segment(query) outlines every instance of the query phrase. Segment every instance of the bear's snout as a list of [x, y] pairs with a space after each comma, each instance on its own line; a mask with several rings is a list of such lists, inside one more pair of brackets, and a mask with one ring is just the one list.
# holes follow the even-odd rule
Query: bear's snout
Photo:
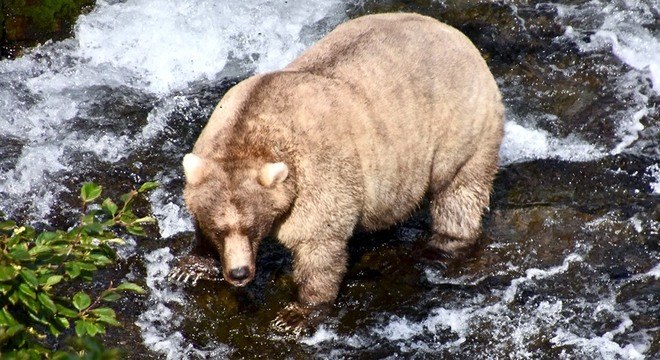
[[240, 287], [245, 286], [253, 280], [254, 274], [253, 268], [249, 266], [241, 266], [239, 267], [231, 268], [223, 274], [226, 281], [232, 285]]
[[235, 282], [239, 282], [248, 278], [249, 276], [249, 269], [246, 265], [241, 267], [235, 268], [230, 270], [229, 275], [230, 279], [234, 281]]
[[233, 233], [228, 236], [224, 240], [223, 258], [224, 278], [231, 284], [235, 286], [244, 286], [252, 280], [254, 273], [254, 258], [251, 243], [247, 237], [238, 233]]

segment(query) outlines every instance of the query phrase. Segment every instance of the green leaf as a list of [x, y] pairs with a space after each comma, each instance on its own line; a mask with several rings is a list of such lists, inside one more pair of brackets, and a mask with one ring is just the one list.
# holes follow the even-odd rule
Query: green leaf
[[26, 282], [28, 284], [34, 289], [37, 289], [39, 285], [39, 281], [37, 278], [35, 273], [31, 270], [26, 268], [22, 268], [20, 271], [20, 275]]
[[121, 323], [117, 321], [115, 317], [98, 316], [98, 321], [101, 322], [105, 323], [112, 326], [121, 326]]
[[87, 332], [86, 321], [84, 320], [77, 320], [75, 323], [75, 331], [77, 336], [80, 337], [84, 336]]
[[52, 275], [54, 276], [50, 276], [46, 281], [44, 287], [46, 289], [48, 289], [55, 285], [61, 281], [63, 277], [62, 275]]
[[20, 324], [16, 324], [18, 325], [15, 325], [8, 327], [5, 333], [7, 337], [12, 338], [10, 337], [14, 337], [19, 333], [25, 330], [25, 326]]
[[76, 263], [74, 262], [70, 262], [65, 264], [65, 271], [68, 276], [72, 279], [73, 279], [79, 276], [81, 272], [80, 266]]
[[17, 304], [19, 300], [19, 296], [18, 296], [20, 292], [19, 293], [18, 289], [13, 289], [9, 295], [8, 294], [8, 299], [12, 305], [16, 305]]
[[94, 336], [99, 333], [104, 334], [102, 333], [106, 333], [105, 328], [102, 324], [96, 323], [90, 321], [86, 321], [85, 324], [87, 332], [90, 336]]
[[139, 193], [147, 192], [156, 188], [160, 186], [161, 185], [157, 182], [153, 182], [149, 181], [151, 182], [146, 182], [143, 184], [141, 186], [138, 190]]
[[108, 214], [114, 217], [117, 212], [118, 208], [118, 207], [110, 198], [106, 198], [101, 205], [103, 210], [104, 211]]
[[132, 291], [139, 294], [143, 294], [147, 292], [143, 289], [143, 288], [136, 284], [131, 282], [125, 282], [116, 287], [116, 290]]
[[17, 261], [24, 262], [26, 262], [32, 260], [31, 256], [27, 250], [21, 247], [15, 247], [9, 254], [10, 257]]
[[56, 337], [60, 335], [61, 333], [61, 332], [53, 323], [49, 323], [48, 328], [50, 333]]
[[[28, 314], [27, 314], [32, 321], [42, 325], [48, 325], [49, 323], [46, 319], [42, 314], [40, 314], [41, 309], [42, 308], [38, 307], [39, 311], [38, 313], [32, 312], [28, 312]], [[38, 303], [37, 306], [39, 306]], [[34, 324], [29, 324], [32, 325]]]
[[90, 311], [92, 313], [99, 316], [103, 316], [110, 317], [114, 318], [116, 315], [115, 311], [113, 309], [105, 307], [101, 307], [101, 308], [94, 309]]
[[98, 270], [97, 266], [96, 266], [93, 264], [85, 262], [72, 262], [76, 265], [82, 270], [89, 271], [94, 271]]
[[146, 235], [143, 228], [142, 227], [137, 225], [132, 225], [134, 226], [127, 226], [126, 228], [128, 232], [134, 235], [140, 236], [144, 236]]
[[9, 311], [4, 308], [0, 308], [0, 325], [5, 325], [12, 326], [20, 324], [14, 319], [14, 318]]
[[123, 212], [120, 219], [124, 224], [132, 224], [137, 218], [134, 213], [130, 210], [127, 210]]
[[116, 315], [114, 310], [110, 308], [107, 308], [103, 307], [105, 308], [100, 308], [92, 310], [91, 313], [95, 314], [100, 322], [103, 322], [109, 325], [115, 326], [119, 326], [121, 325], [116, 319]]
[[78, 316], [78, 313], [75, 311], [71, 309], [66, 307], [59, 304], [56, 305], [58, 314], [65, 316], [65, 317], [74, 318]]
[[100, 254], [91, 254], [90, 253], [89, 258], [93, 260], [95, 265], [99, 266], [103, 266], [111, 264], [113, 262], [107, 256]]
[[37, 245], [28, 251], [28, 253], [32, 256], [37, 258], [42, 257], [46, 257], [51, 254], [53, 250], [50, 246], [42, 245]]
[[132, 192], [128, 192], [130, 193], [126, 193], [120, 196], [120, 199], [122, 203], [127, 204], [128, 201], [131, 201], [134, 195]]
[[[18, 294], [19, 301], [28, 308], [32, 314], [38, 314], [41, 309], [41, 307], [37, 301], [36, 300], [36, 293], [34, 297], [33, 297], [24, 293], [25, 292], [19, 291]], [[31, 290], [27, 285], [23, 284], [20, 285], [25, 285], [25, 289], [26, 287], [30, 292]], [[19, 289], [20, 291], [20, 286]]]
[[13, 284], [9, 283], [10, 284], [0, 283], [0, 294], [5, 295], [10, 291], [12, 290], [13, 286]]
[[33, 299], [36, 299], [36, 294], [32, 288], [27, 284], [25, 283], [21, 283], [18, 288], [19, 292], [28, 296]]
[[35, 241], [37, 245], [46, 245], [52, 241], [60, 237], [60, 234], [56, 232], [43, 232], [38, 235], [38, 236]]
[[98, 235], [102, 234], [104, 230], [105, 230], [103, 225], [99, 223], [95, 222], [84, 226], [84, 228], [85, 232], [89, 235]]
[[11, 280], [17, 276], [18, 275], [18, 271], [13, 267], [12, 266], [0, 265], [0, 281], [7, 281]]
[[86, 225], [93, 224], [95, 221], [95, 215], [93, 214], [88, 213], [82, 217], [82, 225]]
[[86, 294], [84, 292], [80, 291], [81, 292], [76, 293], [73, 298], [73, 302], [72, 302], [74, 306], [77, 310], [81, 311], [89, 307], [91, 303], [91, 301], [90, 297]]
[[139, 218], [133, 221], [133, 224], [144, 223], [155, 223], [156, 221], [156, 219], [152, 217], [148, 216], [147, 217]]
[[128, 193], [127, 193], [120, 196], [120, 199], [123, 204], [123, 214], [131, 210], [132, 204], [135, 199], [135, 197], [138, 193], [134, 190]]
[[49, 310], [53, 314], [57, 312], [57, 309], [55, 304], [49, 296], [49, 295], [44, 292], [40, 292], [37, 296], [39, 301], [43, 306], [45, 308]]
[[62, 351], [57, 351], [52, 354], [52, 360], [79, 360], [80, 358], [70, 353]]
[[84, 183], [81, 189], [81, 199], [86, 203], [90, 202], [94, 200], [100, 196], [102, 191], [102, 187], [96, 184], [89, 182], [85, 183]]
[[58, 325], [64, 328], [69, 328], [70, 324], [67, 318], [63, 317], [56, 317], [55, 319]]
[[107, 294], [103, 295], [102, 299], [109, 302], [115, 301], [121, 298], [121, 294], [114, 292], [108, 292]]
[[0, 231], [7, 231], [12, 230], [16, 227], [16, 223], [12, 221], [1, 221], [0, 224]]

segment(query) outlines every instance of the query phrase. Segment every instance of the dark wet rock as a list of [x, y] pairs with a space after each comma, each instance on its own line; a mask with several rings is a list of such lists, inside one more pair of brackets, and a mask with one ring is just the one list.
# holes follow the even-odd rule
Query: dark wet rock
[[[95, 95], [82, 102], [78, 108], [77, 116], [71, 122], [71, 127], [89, 134], [91, 129], [99, 133], [112, 133], [120, 135], [132, 135], [140, 132], [142, 128], [146, 125], [149, 112], [157, 103], [155, 97], [137, 91], [127, 86], [113, 87], [106, 86], [102, 87], [92, 87], [81, 90]], [[69, 96], [75, 97], [76, 93]], [[76, 91], [76, 88], [69, 91]]]
[[588, 213], [601, 214], [615, 207], [623, 209], [627, 207], [636, 206], [649, 210], [653, 209], [657, 203], [656, 197], [649, 195], [650, 190], [645, 173], [646, 168], [655, 163], [654, 159], [627, 155], [607, 157], [594, 162], [571, 162], [551, 160], [542, 160], [510, 165], [497, 175], [493, 201], [503, 207], [523, 207], [559, 204], [575, 207]]
[[10, 170], [13, 169], [21, 153], [21, 151], [24, 145], [23, 141], [14, 137], [8, 136], [0, 135], [0, 141], [3, 145], [2, 146], [2, 155], [0, 158], [0, 173], [5, 173]]

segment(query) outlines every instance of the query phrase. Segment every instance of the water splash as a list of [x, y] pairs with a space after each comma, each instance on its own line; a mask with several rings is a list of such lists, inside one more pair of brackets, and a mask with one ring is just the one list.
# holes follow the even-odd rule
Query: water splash
[[[166, 129], [171, 113], [190, 106], [191, 98], [178, 96], [175, 91], [184, 91], [194, 81], [213, 81], [281, 67], [345, 16], [340, 1], [310, 1], [294, 0], [282, 3], [263, 0], [254, 0], [229, 3], [210, 1], [129, 0], [125, 2], [99, 2], [91, 13], [81, 16], [75, 27], [75, 37], [58, 43], [49, 43], [28, 53], [19, 59], [0, 61], [0, 140], [4, 143], [10, 140], [19, 149], [11, 158], [3, 159], [3, 170], [0, 174], [0, 208], [11, 216], [21, 204], [31, 203], [28, 217], [44, 220], [60, 195], [67, 190], [56, 179], [67, 178], [69, 173], [80, 173], [79, 164], [85, 161], [115, 164], [128, 158], [136, 151], [160, 145], [156, 141], [157, 135]], [[130, 122], [142, 120], [139, 116], [124, 118], [124, 108], [114, 109], [117, 105], [127, 107], [151, 108], [146, 125], [137, 131], [125, 131], [136, 127]]]
[[[178, 89], [195, 80], [214, 81], [220, 76], [236, 76], [255, 70], [259, 72], [280, 68], [302, 51], [317, 34], [313, 32], [308, 37], [307, 30], [330, 16], [333, 23], [340, 20], [341, 3], [337, 1], [315, 1], [293, 0], [282, 2], [263, 0], [240, 1], [231, 3], [208, 0], [199, 1], [133, 0], [118, 5], [100, 1], [93, 12], [80, 18], [76, 26], [76, 38], [80, 45], [75, 54], [93, 66], [107, 66], [129, 73], [137, 86], [162, 95]], [[235, 66], [240, 61], [236, 74], [224, 71], [227, 66]], [[121, 19], [120, 27], [117, 20]]]
[[505, 123], [505, 133], [502, 145], [500, 149], [500, 165], [506, 165], [514, 163], [539, 159], [548, 159], [550, 158], [571, 161], [590, 161], [603, 157], [606, 153], [594, 145], [574, 137], [568, 137], [564, 139], [558, 139], [546, 131], [539, 129], [528, 128], [518, 124], [514, 120], [510, 119]]

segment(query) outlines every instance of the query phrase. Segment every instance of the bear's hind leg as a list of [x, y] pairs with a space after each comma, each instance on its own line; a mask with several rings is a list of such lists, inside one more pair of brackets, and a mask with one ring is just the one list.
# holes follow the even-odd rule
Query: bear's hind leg
[[472, 156], [457, 172], [454, 178], [444, 187], [431, 188], [430, 208], [432, 220], [432, 235], [428, 242], [428, 246], [423, 256], [445, 267], [448, 260], [464, 256], [474, 245], [481, 231], [481, 220], [484, 208], [488, 207], [493, 178], [497, 170], [497, 163], [498, 155], [497, 148], [483, 148]]

